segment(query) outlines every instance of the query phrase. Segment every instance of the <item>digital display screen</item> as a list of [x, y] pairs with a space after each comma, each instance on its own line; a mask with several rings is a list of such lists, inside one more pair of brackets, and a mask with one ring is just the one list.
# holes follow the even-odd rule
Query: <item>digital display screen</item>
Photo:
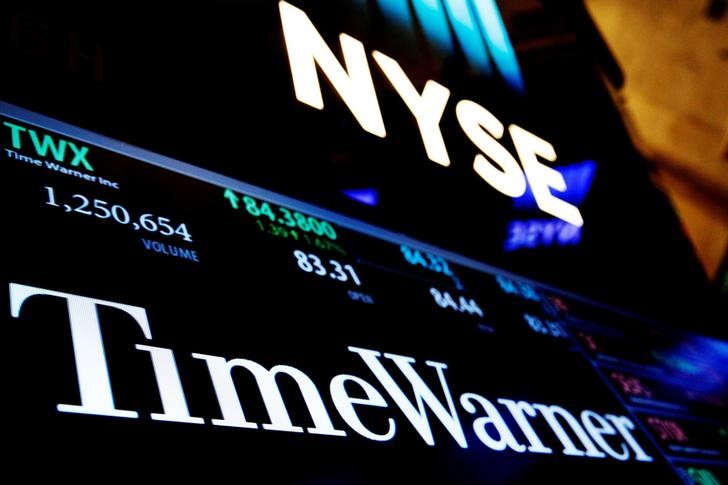
[[408, 237], [201, 168], [164, 157], [5, 103], [0, 104], [0, 149], [5, 228], [0, 281], [5, 287], [0, 305], [4, 322], [3, 360], [6, 472], [26, 473], [42, 465], [57, 475], [90, 479], [101, 468], [107, 476], [178, 479], [191, 476], [313, 483], [370, 483], [405, 481], [484, 483], [587, 483], [598, 482], [726, 484], [728, 455], [728, 343], [673, 330]]
[[[42, 0], [3, 3], [0, 27], [0, 56], [6, 63], [0, 95], [1, 100], [128, 143], [385, 228], [542, 282], [701, 333], [720, 334], [726, 313], [721, 309], [670, 202], [652, 183], [646, 161], [634, 148], [605, 82], [603, 63], [579, 2], [539, 0], [214, 0], [174, 5], [172, 23], [168, 5], [137, 1], [109, 1], [90, 9], [84, 2], [68, 2], [62, 6]], [[120, 220], [134, 222], [173, 235], [161, 239], [172, 246], [201, 245], [190, 223], [163, 212], [136, 212], [112, 199], [104, 200]], [[314, 235], [327, 245], [341, 242], [300, 229], [275, 207], [250, 206], [241, 198], [250, 194], [235, 192], [242, 215], [257, 217], [266, 233], [270, 222], [281, 227], [278, 238]], [[38, 137], [39, 149], [56, 164], [63, 154], [67, 169], [95, 170], [94, 160], [80, 145], [48, 146]], [[60, 207], [67, 202], [95, 204], [92, 194], [63, 194], [60, 187], [50, 186]], [[29, 133], [2, 126], [11, 148], [13, 133], [23, 145], [34, 143]], [[173, 249], [150, 244], [151, 251]], [[210, 210], [210, 220], [223, 215]]]
[[0, 278], [0, 310], [4, 325], [2, 404], [7, 476], [45, 474], [77, 480], [244, 481], [279, 483], [728, 483], [728, 343], [711, 337], [725, 326], [697, 260], [667, 199], [654, 186], [602, 81], [606, 76], [574, 2], [494, 0], [216, 0], [168, 4], [144, 2], [56, 3], [33, 0], [0, 6], [0, 55], [5, 65], [0, 103], [0, 172], [5, 227]]

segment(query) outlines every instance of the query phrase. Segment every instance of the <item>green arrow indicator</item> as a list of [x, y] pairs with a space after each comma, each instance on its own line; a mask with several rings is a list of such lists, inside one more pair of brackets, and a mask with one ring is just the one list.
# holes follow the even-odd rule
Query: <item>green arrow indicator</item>
[[232, 190], [228, 189], [225, 189], [224, 196], [227, 200], [228, 199], [233, 209], [239, 209], [239, 199]]

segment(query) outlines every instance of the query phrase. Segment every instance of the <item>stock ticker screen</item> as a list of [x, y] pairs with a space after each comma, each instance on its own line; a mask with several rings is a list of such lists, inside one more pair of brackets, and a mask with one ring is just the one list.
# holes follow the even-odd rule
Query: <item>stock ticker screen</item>
[[212, 172], [127, 145], [8, 104], [0, 104], [5, 237], [2, 270], [5, 345], [3, 349], [6, 471], [21, 472], [42, 465], [63, 476], [91, 479], [99, 468], [115, 476], [185, 477], [200, 475], [209, 478], [263, 476], [268, 480], [316, 483], [372, 483], [398, 481], [485, 483], [631, 482], [725, 484], [728, 455], [728, 342], [678, 332], [407, 237]]
[[[0, 56], [9, 67], [0, 77], [0, 179], [4, 223], [0, 291], [4, 471], [11, 477], [45, 473], [82, 482], [119, 479], [266, 481], [272, 483], [728, 483], [728, 342], [707, 336], [717, 313], [703, 300], [705, 278], [667, 200], [654, 188], [594, 65], [593, 53], [565, 20], [518, 14], [519, 1], [467, 0], [218, 1], [165, 4], [151, 2], [55, 3], [32, 1], [0, 5]], [[570, 2], [542, 2], [558, 8]]]

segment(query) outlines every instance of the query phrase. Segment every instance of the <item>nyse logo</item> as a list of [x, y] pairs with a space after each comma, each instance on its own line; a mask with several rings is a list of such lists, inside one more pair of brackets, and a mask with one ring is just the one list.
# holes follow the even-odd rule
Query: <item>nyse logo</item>
[[79, 147], [72, 142], [46, 134], [42, 134], [33, 129], [24, 127], [7, 121], [2, 125], [10, 131], [11, 143], [14, 149], [21, 150], [30, 146], [39, 157], [51, 157], [60, 163], [70, 160], [70, 165], [75, 167], [80, 166], [89, 171], [93, 171], [93, 168], [86, 158], [89, 151], [89, 147], [83, 146]]
[[524, 84], [518, 62], [500, 13], [494, 0], [378, 0], [379, 7], [386, 18], [396, 23], [413, 37], [416, 35], [415, 22], [430, 44], [445, 52], [453, 52], [455, 48], [451, 32], [453, 33], [470, 67], [487, 75], [492, 75], [491, 62], [509, 86], [516, 91], [524, 92]]
[[[507, 129], [521, 163], [500, 143], [506, 132], [504, 124], [485, 108], [470, 100], [460, 100], [455, 107], [457, 119], [463, 132], [480, 152], [474, 157], [473, 170], [484, 180], [504, 195], [514, 198], [521, 197], [529, 186], [540, 210], [578, 227], [584, 223], [581, 213], [576, 206], [552, 194], [551, 189], [561, 192], [567, 191], [567, 184], [562, 174], [540, 162], [537, 156], [553, 163], [556, 159], [555, 150], [550, 143], [514, 124], [508, 125]], [[320, 110], [325, 108], [317, 70], [323, 73], [364, 130], [379, 137], [386, 138], [386, 131], [365, 49], [361, 42], [345, 34], [340, 35], [344, 66], [339, 61], [304, 11], [281, 0], [279, 4], [284, 37], [290, 65], [295, 95], [300, 102]], [[420, 93], [412, 83], [397, 61], [378, 51], [373, 51], [371, 56], [410, 110], [418, 126], [426, 154], [431, 161], [446, 167], [451, 165], [449, 153], [439, 126], [450, 97], [450, 89], [429, 79]]]

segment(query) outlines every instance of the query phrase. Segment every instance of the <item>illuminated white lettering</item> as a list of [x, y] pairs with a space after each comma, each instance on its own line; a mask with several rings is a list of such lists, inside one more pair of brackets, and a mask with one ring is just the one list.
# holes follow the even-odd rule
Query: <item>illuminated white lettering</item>
[[595, 412], [588, 410], [584, 410], [581, 414], [581, 419], [585, 429], [588, 431], [592, 438], [607, 454], [620, 461], [624, 461], [628, 459], [630, 454], [625, 445], [621, 444], [622, 453], [617, 453], [601, 435], [616, 435], [617, 433], [613, 426], [605, 419]]
[[626, 417], [607, 414], [605, 418], [609, 420], [617, 429], [620, 434], [625, 440], [625, 441], [635, 453], [635, 458], [637, 461], [652, 462], [653, 458], [646, 454], [631, 434], [631, 431], [635, 429], [635, 427], [631, 420]]
[[[386, 432], [382, 434], [375, 433], [365, 427], [357, 415], [353, 405], [362, 405], [386, 408], [387, 404], [383, 397], [372, 385], [360, 378], [355, 376], [342, 374], [334, 377], [330, 384], [330, 390], [333, 401], [337, 410], [346, 423], [355, 431], [361, 435], [371, 440], [378, 441], [386, 441], [390, 440], [394, 437], [396, 430], [396, 425], [392, 418], [388, 418], [388, 427]], [[352, 398], [347, 392], [345, 386], [347, 382], [352, 382], [357, 384], [366, 394], [366, 398]]]
[[[654, 459], [647, 455], [632, 434], [636, 427], [627, 417], [608, 414], [603, 416], [589, 409], [581, 412], [581, 422], [563, 407], [502, 399], [496, 400], [509, 411], [529, 445], [519, 443], [502, 414], [490, 400], [478, 394], [466, 393], [460, 396], [459, 405], [472, 416], [482, 410], [486, 414], [473, 420], [472, 427], [479, 440], [491, 450], [552, 454], [553, 450], [544, 445], [529, 421], [541, 415], [563, 447], [562, 453], [567, 456], [601, 458], [611, 457], [619, 461], [628, 461], [632, 449], [636, 461], [650, 462]], [[10, 283], [10, 314], [19, 319], [25, 302], [36, 295], [66, 299], [81, 400], [81, 405], [58, 404], [57, 411], [138, 419], [137, 411], [116, 409], [114, 403], [98, 314], [99, 305], [120, 310], [133, 318], [147, 340], [152, 338], [146, 312], [143, 308], [14, 283]], [[283, 373], [297, 384], [314, 426], [307, 428], [308, 433], [332, 436], [348, 436], [345, 431], [336, 429], [315, 384], [303, 371], [291, 366], [277, 365], [268, 370], [256, 362], [241, 358], [229, 360], [211, 355], [192, 353], [193, 357], [206, 362], [223, 419], [211, 419], [213, 425], [256, 429], [259, 425], [246, 420], [231, 372], [238, 367], [246, 369], [254, 377], [270, 420], [262, 429], [303, 433], [303, 428], [292, 423], [276, 379]], [[426, 365], [436, 370], [444, 399], [438, 398], [414, 369], [415, 358], [349, 346], [348, 351], [359, 355], [428, 446], [435, 444], [429, 416], [433, 413], [462, 449], [468, 446], [444, 373], [447, 364], [426, 360]], [[389, 416], [377, 426], [364, 425], [354, 406], [388, 408], [387, 402], [381, 393], [365, 380], [354, 375], [340, 374], [332, 379], [329, 387], [332, 400], [339, 414], [349, 427], [365, 438], [379, 442], [393, 440], [397, 431], [395, 420]], [[171, 349], [139, 344], [135, 348], [150, 354], [164, 413], [151, 413], [151, 419], [181, 423], [204, 424], [204, 418], [190, 415], [174, 355]], [[411, 386], [412, 399], [402, 390], [380, 361], [382, 357], [391, 360]], [[604, 438], [624, 439], [617, 448]], [[352, 384], [362, 392], [350, 394]], [[580, 448], [573, 441], [574, 435], [578, 440]]]
[[159, 391], [164, 413], [152, 413], [151, 418], [155, 420], [197, 424], [204, 424], [204, 419], [190, 416], [185, 396], [172, 350], [169, 349], [137, 344], [136, 349], [150, 353]]
[[553, 452], [551, 448], [545, 447], [531, 426], [526, 416], [533, 417], [537, 415], [536, 410], [528, 402], [522, 401], [517, 402], [507, 399], [498, 399], [498, 403], [505, 405], [513, 417], [526, 438], [529, 442], [529, 447], [527, 448], [528, 452], [550, 454]]
[[296, 98], [303, 103], [320, 110], [325, 108], [316, 68], [317, 64], [365, 131], [384, 138], [386, 133], [367, 59], [367, 54], [361, 42], [345, 34], [340, 34], [340, 39], [346, 70], [339, 62], [305, 12], [281, 0], [279, 5], [286, 48], [287, 49]]
[[151, 333], [145, 309], [133, 306], [34, 287], [10, 283], [10, 309], [12, 317], [19, 318], [21, 309], [26, 300], [35, 296], [50, 296], [65, 299], [67, 304], [79, 388], [82, 405], [58, 404], [56, 409], [61, 412], [99, 415], [130, 418], [139, 418], [136, 411], [120, 410], [115, 407], [97, 310], [99, 305], [118, 309], [128, 314], [141, 329], [145, 338], [151, 340]]
[[[584, 456], [598, 458], [604, 458], [606, 455], [598, 450], [578, 421], [572, 414], [560, 406], [554, 405], [533, 404], [533, 408], [541, 412], [552, 430], [564, 447], [563, 454], [570, 456]], [[585, 452], [575, 447], [573, 442], [560, 423], [557, 416], [562, 418], [569, 426], [571, 431], [576, 435], [586, 451]]]
[[540, 156], [551, 162], [556, 161], [556, 154], [552, 144], [515, 125], [509, 125], [509, 131], [513, 141], [538, 207], [545, 212], [578, 227], [583, 226], [584, 222], [581, 214], [578, 208], [567, 202], [556, 197], [551, 193], [550, 187], [562, 192], [568, 187], [561, 173], [539, 162], [536, 156]]
[[447, 368], [446, 364], [428, 361], [427, 365], [436, 369], [447, 405], [447, 410], [411, 366], [416, 360], [410, 357], [384, 353], [384, 357], [393, 361], [411, 384], [415, 396], [416, 408], [377, 359], [383, 354], [377, 351], [354, 347], [347, 347], [350, 351], [356, 353], [361, 357], [408, 419], [419, 434], [428, 445], [434, 446], [434, 440], [425, 408], [425, 403], [432, 411], [459, 445], [463, 448], [468, 447], [443, 371]]
[[375, 50], [372, 55], [386, 76], [414, 116], [418, 126], [426, 152], [430, 160], [446, 167], [450, 165], [450, 160], [440, 127], [440, 123], [450, 94], [447, 88], [432, 80], [427, 81], [421, 95], [420, 95], [398, 63], [393, 59]]
[[208, 367], [223, 415], [223, 420], [211, 420], [214, 425], [248, 428], [256, 428], [257, 424], [246, 422], [231, 374], [232, 368], [241, 367], [249, 371], [255, 378], [270, 419], [270, 424], [263, 424], [263, 429], [279, 431], [302, 433], [304, 428], [292, 425], [290, 418], [276, 381], [277, 374], [285, 374], [291, 377], [298, 385], [315, 426], [306, 430], [310, 433], [324, 435], [345, 436], [346, 432], [334, 428], [317, 388], [308, 376], [294, 367], [283, 365], [277, 365], [268, 370], [254, 361], [239, 358], [228, 361], [221, 357], [194, 353], [192, 357], [207, 361]]
[[[518, 197], [524, 194], [526, 189], [526, 179], [517, 161], [497, 140], [501, 138], [505, 131], [504, 125], [493, 115], [487, 110], [473, 101], [463, 100], [456, 105], [456, 113], [459, 124], [468, 137], [482, 153], [475, 156], [473, 167], [477, 174], [497, 190], [510, 197]], [[498, 168], [488, 161], [483, 153], [500, 167]]]
[[[473, 423], [473, 428], [476, 434], [483, 444], [494, 450], [499, 451], [509, 448], [519, 453], [526, 452], [526, 447], [518, 442], [513, 435], [495, 406], [487, 399], [479, 395], [472, 393], [466, 393], [460, 396], [460, 402], [464, 409], [471, 414], [477, 413], [477, 409], [473, 402], [478, 403], [488, 416], [477, 418]], [[487, 427], [490, 423], [493, 426], [497, 434], [497, 439], [490, 434]]]
[[[473, 169], [484, 180], [504, 195], [514, 198], [522, 196], [529, 185], [541, 210], [579, 228], [585, 223], [578, 208], [551, 193], [551, 189], [561, 192], [566, 191], [566, 183], [561, 173], [539, 162], [536, 155], [553, 162], [557, 159], [552, 144], [515, 125], [508, 126], [521, 163], [498, 141], [504, 137], [505, 126], [485, 108], [470, 100], [462, 100], [456, 104], [456, 117], [464, 133], [480, 151], [474, 158]], [[300, 102], [321, 110], [324, 106], [317, 68], [324, 74], [364, 130], [381, 137], [387, 136], [364, 46], [360, 41], [342, 33], [340, 39], [345, 68], [341, 64], [304, 11], [281, 0], [279, 6], [285, 43], [288, 55], [295, 95]], [[373, 51], [372, 56], [413, 115], [418, 126], [425, 150], [430, 160], [448, 168], [451, 163], [440, 124], [451, 93], [449, 89], [433, 80], [428, 80], [420, 94], [397, 61], [378, 51]]]

